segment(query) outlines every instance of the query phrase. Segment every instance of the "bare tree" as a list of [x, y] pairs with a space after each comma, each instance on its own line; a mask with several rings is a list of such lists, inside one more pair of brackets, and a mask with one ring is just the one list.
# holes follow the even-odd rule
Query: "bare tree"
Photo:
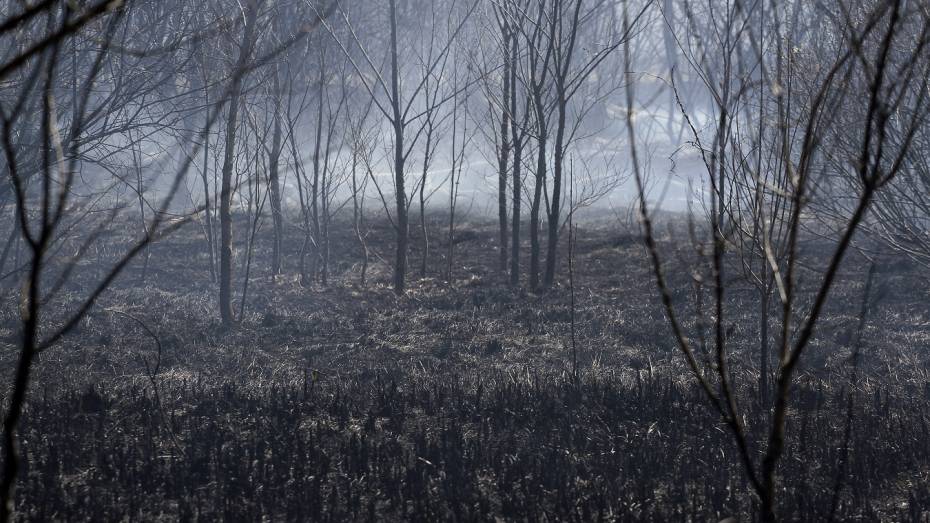
[[[9, 15], [0, 24], [0, 38], [6, 38], [9, 31], [16, 30], [28, 38], [21, 50], [0, 62], [0, 83], [18, 74], [21, 80], [12, 98], [0, 100], [0, 117], [5, 173], [12, 187], [18, 225], [17, 234], [21, 235], [28, 251], [21, 301], [23, 305], [19, 356], [3, 426], [4, 461], [0, 486], [0, 522], [12, 520], [14, 487], [20, 466], [16, 436], [34, 364], [39, 354], [52, 347], [78, 325], [101, 295], [139, 253], [155, 240], [187, 222], [185, 218], [166, 225], [166, 212], [190, 164], [186, 161], [172, 180], [161, 204], [139, 236], [103, 274], [62, 321], [50, 322], [44, 315], [75, 270], [74, 261], [61, 268], [50, 255], [68, 221], [82, 214], [82, 204], [72, 190], [78, 178], [82, 149], [89, 141], [93, 118], [106, 107], [91, 104], [95, 88], [102, 77], [103, 64], [110, 57], [116, 32], [125, 18], [126, 9], [109, 2], [97, 2], [74, 10], [66, 3], [44, 2]], [[98, 22], [103, 28], [101, 43], [85, 70], [73, 72], [79, 84], [69, 92], [73, 106], [67, 126], [63, 126], [56, 87], [56, 74], [63, 61], [62, 52], [71, 36]], [[116, 204], [80, 242], [79, 257], [96, 241], [108, 223], [124, 209]], [[20, 140], [24, 131], [33, 131], [40, 143], [38, 168]], [[44, 24], [32, 25], [38, 18], [44, 18]]]
[[[17, 433], [37, 356], [53, 347], [80, 324], [104, 292], [149, 245], [192, 221], [199, 208], [172, 212], [175, 197], [226, 101], [241, 88], [242, 77], [249, 68], [268, 60], [268, 56], [232, 69], [214, 103], [203, 109], [208, 114], [193, 147], [183, 151], [176, 173], [167, 179], [160, 197], [149, 194], [139, 175], [140, 146], [147, 143], [143, 138], [160, 133], [169, 136], [181, 113], [178, 101], [199, 93], [199, 87], [179, 92], [177, 61], [215, 30], [195, 25], [177, 35], [147, 18], [145, 10], [136, 16], [135, 3], [104, 1], [76, 3], [50, 0], [4, 12], [0, 21], [0, 42], [16, 37], [17, 45], [4, 47], [0, 64], [0, 146], [3, 156], [3, 173], [11, 191], [17, 225], [15, 232], [25, 246], [26, 263], [22, 271], [20, 338], [17, 362], [3, 420], [3, 464], [0, 485], [0, 522], [12, 520], [14, 489], [21, 462], [17, 447]], [[145, 223], [111, 264], [93, 268], [89, 287], [82, 287], [76, 305], [62, 304], [61, 292], [74, 277], [81, 261], [115, 221], [135, 207], [120, 200], [119, 189], [128, 185], [124, 173], [134, 166], [138, 196], [129, 202], [140, 204]], [[77, 35], [87, 36], [94, 46], [65, 55]], [[310, 24], [268, 53], [272, 56], [306, 34], [315, 24]], [[153, 38], [141, 38], [142, 46], [127, 44], [135, 30]], [[128, 56], [139, 59], [132, 74], [124, 74]], [[56, 256], [65, 245], [74, 250], [71, 257]], [[61, 73], [70, 61], [69, 81], [61, 82]], [[172, 9], [154, 12], [156, 20]], [[103, 173], [91, 177], [91, 166]], [[79, 191], [79, 184], [89, 185], [91, 190]], [[121, 157], [127, 160], [122, 166], [114, 164]]]
[[[930, 20], [921, 8], [895, 0], [858, 4], [860, 16], [823, 16], [818, 33], [832, 36], [828, 44], [821, 47], [806, 89], [793, 92], [793, 104], [803, 112], [795, 115], [779, 114], [779, 132], [793, 138], [779, 142], [780, 170], [786, 178], [785, 253], [780, 260], [763, 234], [763, 246], [781, 306], [777, 338], [777, 367], [773, 408], [758, 423], [763, 430], [749, 431], [744, 411], [737, 402], [738, 376], [731, 373], [728, 325], [728, 262], [732, 257], [728, 232], [732, 226], [732, 192], [721, 189], [736, 184], [732, 171], [720, 166], [728, 163], [729, 148], [719, 146], [735, 116], [716, 119], [711, 146], [700, 148], [708, 167], [707, 211], [703, 215], [706, 225], [694, 231], [710, 236], [696, 247], [703, 267], [694, 277], [709, 280], [710, 311], [700, 311], [699, 326], [709, 322], [710, 336], [692, 335], [681, 321], [655, 236], [635, 139], [633, 86], [627, 86], [627, 123], [644, 236], [665, 313], [681, 353], [707, 399], [729, 428], [750, 485], [758, 498], [762, 521], [777, 520], [778, 465], [785, 448], [785, 431], [795, 378], [853, 239], [878, 195], [899, 173], [926, 115], [927, 76], [930, 60], [926, 49]], [[833, 251], [815, 277], [813, 294], [804, 301], [798, 275], [805, 260], [799, 247], [809, 204], [829, 168], [853, 170], [859, 182], [850, 209], [832, 242]], [[852, 132], [859, 140], [858, 154], [845, 166], [824, 162], [823, 140], [843, 122], [837, 116], [851, 106], [851, 101], [866, 99], [861, 127]], [[762, 19], [745, 7], [729, 18], [734, 27]], [[907, 99], [909, 111], [898, 113], [900, 120], [890, 118], [890, 109], [901, 108]], [[757, 89], [782, 88], [777, 83], [759, 82], [751, 84]], [[755, 441], [751, 435], [760, 431], [768, 436], [762, 441]], [[901, 140], [890, 140], [894, 128], [901, 129]], [[630, 64], [630, 46], [625, 46], [626, 61]], [[916, 46], [911, 44], [914, 33], [920, 36]], [[699, 136], [696, 126], [691, 122], [692, 135]], [[749, 32], [740, 32], [740, 39], [749, 37]], [[791, 35], [779, 34], [791, 44]]]
[[[459, 189], [465, 161], [465, 154], [472, 137], [468, 133], [468, 116], [467, 112], [468, 102], [468, 91], [461, 92], [457, 87], [454, 91], [451, 116], [452, 122], [451, 134], [452, 140], [450, 152], [451, 162], [448, 180], [449, 184], [449, 216], [447, 240], [446, 267], [446, 281], [454, 282], [454, 256], [456, 213], [458, 201]], [[458, 75], [454, 74], [453, 85], [458, 85]], [[461, 136], [458, 134], [461, 127]], [[460, 116], [460, 112], [464, 114]]]
[[362, 264], [359, 275], [359, 284], [364, 287], [370, 258], [369, 249], [366, 238], [368, 233], [365, 217], [365, 204], [366, 192], [369, 180], [372, 176], [373, 155], [377, 145], [376, 134], [374, 130], [367, 127], [372, 104], [370, 99], [357, 114], [352, 115], [351, 104], [346, 104], [347, 140], [350, 148], [351, 160], [350, 171], [352, 208], [353, 212], [353, 230], [362, 253]]
[[[402, 81], [404, 66], [404, 50], [401, 46], [398, 27], [399, 11], [396, 0], [389, 0], [386, 16], [390, 30], [388, 38], [386, 78], [382, 67], [375, 62], [370, 49], [360, 39], [351, 24], [347, 12], [342, 11], [349, 33], [347, 44], [340, 40], [332, 27], [328, 27], [355, 69], [363, 86], [372, 98], [376, 107], [391, 127], [393, 142], [392, 146], [393, 156], [392, 164], [394, 196], [394, 215], [392, 219], [396, 235], [396, 246], [393, 284], [395, 293], [402, 294], [406, 286], [407, 251], [409, 243], [407, 177], [407, 162], [422, 133], [424, 114], [417, 109], [426, 88], [426, 82], [444, 62], [453, 44], [480, 1], [470, 2], [456, 22], [451, 17], [456, 12], [457, 2], [452, 1], [447, 7], [429, 3], [431, 10], [446, 8], [449, 21], [442, 42], [437, 40], [440, 27], [434, 27], [427, 35], [421, 45], [428, 46], [429, 52], [421, 54], [430, 57], [424, 61], [424, 72], [411, 88], [405, 88]], [[353, 50], [361, 54], [361, 58], [356, 61]], [[416, 129], [411, 137], [410, 128]]]
[[[646, 2], [630, 22], [618, 32], [615, 24], [606, 24], [607, 34], [597, 33], [594, 23], [602, 18], [611, 19], [615, 13], [615, 6], [608, 4], [596, 4], [583, 9], [585, 2], [581, 0], [574, 0], [570, 2], [554, 2], [547, 19], [551, 60], [548, 64], [555, 117], [551, 191], [551, 198], [546, 184], [547, 238], [546, 266], [543, 281], [543, 286], [551, 286], [554, 281], [558, 258], [558, 241], [562, 226], [561, 217], [563, 201], [564, 172], [568, 148], [575, 141], [583, 118], [599, 99], [597, 94], [586, 91], [585, 87], [601, 65], [618, 47], [631, 38], [650, 4]], [[584, 48], [584, 54], [579, 52], [579, 46]]]
[[490, 49], [482, 48], [481, 58], [471, 63], [472, 69], [477, 72], [488, 106], [487, 126], [479, 119], [477, 123], [493, 145], [497, 170], [497, 190], [499, 241], [499, 267], [502, 272], [509, 272], [511, 286], [519, 285], [523, 179], [523, 152], [529, 139], [531, 122], [530, 97], [526, 95], [522, 81], [527, 54], [520, 27], [524, 22], [528, 0], [509, 0], [492, 5], [490, 20], [484, 30], [493, 44]]

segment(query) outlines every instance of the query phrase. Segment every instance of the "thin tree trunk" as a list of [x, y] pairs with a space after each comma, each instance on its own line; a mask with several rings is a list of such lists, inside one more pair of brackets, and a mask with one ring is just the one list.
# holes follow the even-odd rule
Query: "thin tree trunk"
[[[291, 154], [294, 164], [295, 176], [298, 192], [298, 199], [300, 206], [301, 217], [303, 224], [303, 239], [299, 253], [299, 264], [298, 268], [299, 276], [299, 284], [304, 287], [310, 283], [310, 279], [306, 269], [306, 256], [310, 245], [313, 241], [310, 222], [310, 212], [308, 208], [309, 188], [305, 188], [305, 173], [302, 167], [300, 155], [296, 145], [296, 140], [290, 140], [291, 146]], [[294, 123], [289, 120], [289, 135], [294, 136]]]
[[220, 200], [220, 218], [221, 236], [219, 305], [222, 322], [226, 326], [231, 326], [234, 320], [232, 304], [232, 227], [231, 207], [232, 193], [232, 176], [235, 160], [236, 130], [238, 121], [239, 101], [241, 95], [244, 71], [250, 59], [254, 29], [257, 17], [257, 4], [249, 2], [246, 13], [246, 22], [242, 44], [233, 77], [230, 95], [226, 129], [226, 136]]
[[539, 287], [540, 257], [541, 251], [539, 237], [539, 217], [543, 186], [545, 182], [546, 166], [546, 152], [547, 132], [544, 111], [540, 93], [534, 93], [535, 100], [538, 134], [537, 166], [535, 176], [535, 184], [530, 216], [530, 241], [531, 245], [530, 272], [530, 287], [533, 291], [537, 291]]
[[[212, 282], [216, 282], [217, 277], [216, 270], [214, 228], [212, 214], [210, 192], [210, 186], [208, 178], [209, 158], [209, 133], [204, 133], [203, 158], [203, 168], [201, 174], [204, 194], [205, 225], [207, 245], [209, 252], [210, 274]], [[205, 86], [205, 106], [209, 107], [209, 96]]]
[[[451, 160], [449, 198], [449, 217], [447, 239], [447, 255], [446, 280], [451, 283], [453, 279], [454, 255], [455, 212], [456, 208], [458, 188], [458, 179], [460, 179], [460, 158], [456, 153], [457, 141], [458, 103], [457, 96], [453, 100], [452, 129]], [[464, 131], [462, 149], [464, 152]], [[457, 177], [457, 170], [459, 170], [459, 173]]]
[[[763, 409], [767, 409], [769, 405], [770, 390], [769, 379], [769, 316], [770, 308], [771, 288], [767, 282], [760, 300], [760, 366], [759, 389], [759, 397]], [[767, 274], [763, 273], [763, 278], [768, 278]], [[763, 271], [767, 270], [763, 267]]]
[[[137, 186], [137, 202], [139, 206], [140, 218], [140, 234], [147, 235], [148, 231], [145, 214], [144, 183], [143, 177], [141, 143], [131, 145], [131, 151], [133, 160]], [[150, 251], [148, 249], [143, 255], [143, 266], [139, 281], [140, 286], [144, 284], [146, 280], [150, 255]], [[128, 135], [131, 141], [132, 139], [131, 131]]]
[[520, 247], [522, 183], [521, 177], [522, 144], [517, 143], [514, 148], [514, 156], [512, 188], [511, 235], [510, 278], [511, 285], [515, 286], [519, 285], [520, 277]]
[[564, 150], [564, 140], [566, 121], [567, 100], [560, 94], [560, 99], [554, 149], [553, 190], [551, 203], [547, 218], [548, 233], [546, 266], [543, 286], [548, 287], [553, 284], [557, 260], [557, 248], [559, 236], [561, 193], [563, 174]]
[[260, 186], [260, 178], [258, 170], [259, 154], [256, 153], [255, 160], [254, 189], [252, 183], [249, 183], [250, 191], [249, 203], [250, 213], [250, 229], [247, 241], [246, 257], [242, 290], [239, 311], [239, 321], [243, 318], [250, 278], [255, 239], [259, 228], [264, 206], [264, 201], [261, 195]]
[[312, 232], [314, 242], [309, 245], [315, 247], [311, 260], [310, 277], [312, 281], [317, 279], [319, 275], [320, 261], [319, 243], [321, 236], [319, 200], [321, 196], [320, 185], [321, 171], [320, 158], [323, 139], [322, 133], [324, 96], [325, 82], [325, 52], [321, 49], [320, 57], [319, 98], [316, 127], [316, 137], [314, 146], [313, 165], [313, 178], [309, 188], [310, 196], [310, 213]]
[[[324, 158], [324, 166], [322, 170], [320, 199], [322, 215], [321, 217], [320, 236], [321, 245], [320, 254], [320, 281], [323, 286], [328, 284], [330, 249], [330, 233], [331, 211], [330, 207], [331, 175], [328, 168], [329, 164], [328, 153]], [[329, 150], [329, 143], [327, 143], [327, 150]]]
[[364, 194], [360, 194], [361, 189], [358, 183], [357, 177], [358, 161], [358, 148], [360, 145], [356, 139], [353, 152], [351, 169], [352, 181], [353, 221], [354, 231], [362, 251], [363, 259], [360, 274], [360, 285], [365, 287], [367, 270], [369, 262], [369, 253], [364, 234], [362, 232], [362, 223], [364, 219], [363, 211], [364, 213], [363, 202]]
[[3, 477], [0, 483], [0, 523], [6, 523], [12, 520], [14, 510], [15, 486], [20, 466], [20, 461], [16, 430], [21, 417], [38, 341], [39, 310], [40, 298], [39, 288], [46, 241], [44, 237], [33, 249], [28, 283], [25, 292], [25, 304], [22, 321], [23, 326], [20, 357], [18, 362], [8, 409], [3, 422], [3, 446], [4, 450]]
[[[407, 254], [409, 237], [407, 204], [404, 183], [404, 166], [403, 150], [401, 146], [396, 145], [394, 162], [395, 176], [395, 190], [397, 226], [397, 234], [394, 276], [394, 292], [399, 295], [405, 292], [405, 278], [407, 262]], [[395, 124], [395, 134], [396, 144], [403, 144], [403, 131], [399, 124]]]
[[408, 227], [408, 213], [405, 186], [404, 127], [401, 113], [398, 60], [396, 11], [396, 0], [389, 0], [391, 39], [391, 88], [392, 122], [395, 140], [394, 147], [394, 166], [396, 210], [396, 251], [394, 273], [394, 293], [398, 295], [404, 294], [409, 234]]
[[460, 180], [460, 173], [456, 177], [453, 170], [450, 191], [450, 206], [447, 242], [447, 281], [451, 283], [454, 277], [453, 269], [454, 265], [455, 226], [455, 215], [458, 191]]
[[502, 273], [507, 271], [508, 246], [507, 185], [507, 176], [508, 162], [510, 154], [511, 140], [508, 134], [511, 128], [510, 121], [511, 115], [509, 101], [512, 96], [510, 77], [511, 73], [510, 46], [510, 38], [509, 25], [505, 22], [502, 30], [504, 34], [504, 68], [502, 84], [502, 95], [500, 133], [500, 147], [498, 163], [498, 194], [499, 240], [499, 268]]
[[420, 271], [420, 277], [426, 277], [429, 248], [429, 241], [428, 230], [426, 222], [425, 206], [426, 200], [425, 195], [430, 157], [430, 149], [433, 138], [433, 130], [431, 116], [427, 115], [428, 120], [426, 125], [427, 127], [425, 150], [423, 160], [421, 183], [419, 189], [419, 210], [420, 226], [423, 244]]
[[220, 198], [220, 226], [221, 232], [220, 259], [220, 277], [219, 304], [221, 319], [224, 325], [229, 326], [233, 321], [233, 314], [231, 297], [232, 279], [232, 232], [231, 223], [232, 171], [234, 159], [235, 130], [236, 126], [237, 112], [234, 108], [238, 105], [238, 96], [235, 92], [232, 98], [227, 122], [226, 145], [224, 164], [222, 171], [222, 182]]
[[510, 115], [511, 133], [513, 140], [512, 195], [512, 207], [510, 277], [511, 286], [518, 286], [520, 279], [520, 268], [519, 264], [520, 256], [521, 206], [522, 192], [522, 163], [523, 143], [522, 134], [518, 134], [518, 124], [516, 118], [517, 105], [516, 88], [516, 71], [515, 64], [518, 42], [515, 36], [511, 40], [510, 64]]
[[269, 166], [269, 182], [270, 201], [273, 224], [273, 238], [271, 275], [281, 274], [283, 234], [283, 222], [281, 196], [279, 176], [279, 165], [282, 147], [281, 100], [280, 85], [277, 71], [274, 71], [273, 86], [275, 99], [273, 120], [272, 143], [268, 158]]

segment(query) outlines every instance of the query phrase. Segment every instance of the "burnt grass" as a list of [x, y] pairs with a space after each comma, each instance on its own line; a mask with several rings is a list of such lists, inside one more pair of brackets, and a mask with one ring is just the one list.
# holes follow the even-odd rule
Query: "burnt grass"
[[[346, 222], [334, 224], [329, 283], [300, 286], [296, 275], [300, 232], [288, 229], [283, 276], [270, 277], [269, 223], [259, 229], [241, 321], [229, 331], [220, 327], [202, 230], [191, 225], [152, 247], [143, 282], [143, 259], [134, 262], [73, 333], [40, 357], [21, 429], [25, 465], [17, 491], [18, 518], [25, 520], [560, 520], [715, 521], [729, 516], [754, 520], [758, 511], [728, 432], [689, 376], [668, 329], [637, 229], [596, 218], [579, 225], [574, 268], [577, 380], [572, 376], [571, 314], [565, 252], [558, 284], [540, 295], [510, 288], [498, 272], [495, 223], [474, 218], [458, 224], [452, 281], [447, 281], [443, 216], [432, 216], [429, 271], [419, 275], [423, 241], [414, 230], [409, 292], [398, 298], [390, 291], [392, 234], [387, 223], [374, 223], [368, 238], [373, 257], [366, 286], [358, 283], [360, 251]], [[878, 294], [863, 332], [860, 380], [851, 382], [850, 360], [864, 284], [865, 263], [856, 255], [847, 263], [795, 387], [788, 429], [789, 446], [780, 467], [779, 515], [788, 520], [827, 520], [835, 503], [835, 519], [930, 521], [930, 354], [930, 311], [923, 271], [891, 256], [880, 262], [877, 280]], [[756, 454], [762, 450], [764, 415], [756, 401], [757, 299], [734, 268], [728, 299], [733, 372]], [[81, 261], [45, 318], [52, 324], [63, 319], [124, 246], [130, 233], [107, 236]], [[687, 248], [663, 237], [668, 271], [688, 327], [695, 328]], [[7, 376], [16, 358], [16, 286], [7, 281], [0, 321], [0, 362]], [[240, 307], [246, 250], [244, 221], [237, 224], [236, 311]], [[830, 247], [811, 240], [811, 260]], [[816, 261], [803, 281], [815, 282]]]

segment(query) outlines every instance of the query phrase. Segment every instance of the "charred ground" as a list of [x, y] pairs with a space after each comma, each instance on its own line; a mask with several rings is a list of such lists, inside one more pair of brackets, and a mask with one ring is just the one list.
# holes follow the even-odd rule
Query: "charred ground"
[[[143, 282], [143, 260], [135, 261], [65, 342], [42, 355], [22, 427], [25, 468], [17, 493], [19, 514], [29, 519], [413, 519], [706, 520], [756, 511], [727, 434], [688, 375], [667, 329], [638, 231], [605, 217], [580, 223], [574, 257], [575, 329], [579, 377], [573, 374], [569, 279], [538, 295], [510, 288], [497, 270], [496, 225], [476, 218], [457, 225], [452, 281], [439, 269], [418, 274], [421, 239], [414, 236], [410, 290], [400, 298], [391, 293], [388, 263], [393, 241], [389, 224], [374, 225], [368, 237], [373, 260], [366, 286], [358, 284], [360, 251], [348, 223], [334, 223], [330, 283], [300, 286], [295, 264], [301, 233], [290, 230], [283, 276], [269, 275], [270, 246], [256, 238], [243, 316], [231, 331], [220, 326], [202, 232], [193, 224], [153, 246]], [[836, 518], [923, 520], [930, 514], [930, 381], [926, 348], [930, 325], [921, 270], [890, 258], [879, 265], [879, 293], [863, 333], [861, 379], [851, 384], [849, 366], [865, 270], [844, 271], [805, 366], [788, 428], [790, 445], [780, 470], [785, 479], [781, 513], [797, 518], [828, 517], [834, 505]], [[755, 401], [753, 295], [737, 283], [728, 297], [734, 314], [729, 334], [740, 397], [751, 418], [761, 416]], [[106, 237], [74, 272], [75, 291], [120, 252], [129, 234]], [[3, 368], [10, 369], [16, 353], [16, 292], [9, 292], [2, 312]], [[666, 240], [674, 288], [688, 288], [690, 253]], [[446, 267], [445, 217], [432, 216], [430, 267]], [[247, 247], [243, 233], [237, 239], [237, 298], [241, 299]], [[66, 288], [53, 312], [69, 308]], [[812, 239], [809, 249], [829, 248]], [[865, 267], [860, 258], [846, 265]]]

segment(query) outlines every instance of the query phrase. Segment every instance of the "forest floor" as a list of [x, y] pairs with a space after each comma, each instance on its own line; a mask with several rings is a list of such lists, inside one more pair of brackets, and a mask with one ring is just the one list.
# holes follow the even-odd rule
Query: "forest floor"
[[[438, 520], [718, 520], [731, 515], [750, 520], [757, 511], [728, 433], [694, 384], [672, 339], [637, 229], [604, 216], [579, 223], [570, 285], [564, 240], [558, 283], [539, 295], [510, 287], [498, 269], [496, 223], [475, 219], [457, 224], [452, 277], [448, 279], [444, 217], [430, 217], [431, 244], [426, 273], [421, 275], [422, 237], [414, 232], [407, 293], [397, 298], [390, 288], [393, 236], [388, 224], [374, 224], [368, 238], [372, 256], [366, 285], [359, 283], [361, 252], [350, 226], [334, 223], [329, 282], [300, 286], [297, 267], [300, 233], [288, 228], [282, 276], [270, 275], [269, 223], [261, 229], [252, 254], [246, 298], [242, 300], [246, 255], [246, 222], [237, 222], [236, 311], [241, 320], [230, 330], [220, 325], [203, 230], [192, 224], [157, 245], [128, 268], [75, 331], [39, 358], [21, 431], [26, 464], [17, 493], [19, 513], [27, 520]], [[856, 256], [841, 275], [794, 392], [779, 511], [788, 520], [828, 519], [834, 504], [836, 519], [929, 521], [930, 506], [930, 302], [921, 270], [891, 257], [879, 264], [877, 296], [863, 333], [861, 380], [850, 385], [850, 364], [867, 265]], [[764, 436], [756, 396], [758, 331], [757, 296], [735, 271], [728, 301], [733, 372], [756, 452]], [[127, 238], [115, 234], [85, 256], [46, 321], [61, 321], [120, 251]], [[696, 326], [689, 300], [689, 249], [665, 238], [668, 272], [689, 328]], [[15, 292], [7, 292], [0, 315], [0, 367], [9, 373], [16, 356], [17, 314]], [[812, 239], [810, 252], [829, 248]], [[814, 266], [804, 284], [816, 282]]]

